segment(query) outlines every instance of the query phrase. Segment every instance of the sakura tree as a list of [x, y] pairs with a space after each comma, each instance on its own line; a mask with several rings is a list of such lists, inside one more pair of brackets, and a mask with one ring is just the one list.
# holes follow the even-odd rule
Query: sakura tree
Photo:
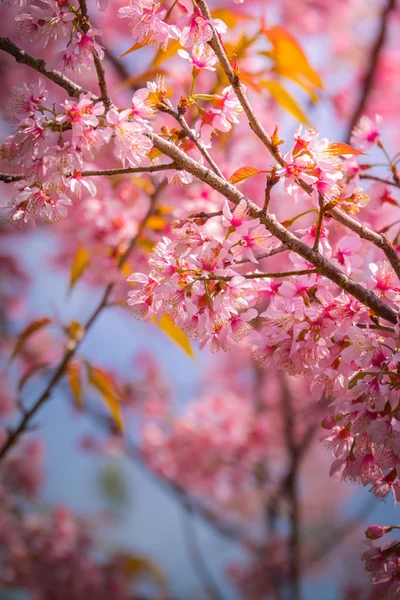
[[[151, 579], [153, 597], [175, 597], [157, 568], [146, 558], [121, 551], [99, 556], [93, 527], [65, 507], [42, 513], [34, 506], [43, 480], [39, 417], [46, 403], [65, 402], [65, 382], [75, 410], [90, 419], [94, 433], [81, 441], [86, 452], [117, 452], [143, 465], [186, 512], [186, 544], [206, 597], [226, 598], [210, 571], [193, 528], [194, 515], [247, 550], [249, 561], [230, 565], [227, 572], [239, 598], [304, 599], [304, 584], [311, 571], [365, 519], [364, 508], [355, 519], [344, 519], [341, 505], [350, 481], [367, 488], [377, 500], [400, 501], [400, 308], [398, 94], [400, 12], [394, 0], [336, 2], [233, 0], [109, 0], [23, 0], [2, 6], [1, 60], [4, 74], [2, 168], [4, 250], [0, 259], [5, 283], [1, 289], [3, 353], [0, 448], [0, 580], [5, 590], [25, 590], [35, 599], [140, 599], [142, 578]], [[207, 357], [207, 367], [194, 400], [177, 408], [174, 390], [155, 358], [143, 352], [135, 358], [136, 374], [117, 372], [86, 357], [85, 339], [109, 310], [125, 313], [127, 331], [136, 327], [129, 315], [160, 329], [188, 355]], [[22, 298], [29, 294], [29, 274], [24, 272], [19, 245], [35, 228], [54, 241], [47, 260], [64, 275], [70, 292], [86, 283], [90, 305], [85, 319], [23, 314]], [[341, 598], [397, 598], [400, 594], [398, 523], [369, 524], [365, 533], [368, 545], [361, 557], [373, 585], [343, 583]], [[335, 480], [322, 505], [315, 501], [329, 475]], [[86, 400], [94, 389], [106, 404], [106, 414]], [[107, 343], [124, 350], [124, 341], [108, 333]]]

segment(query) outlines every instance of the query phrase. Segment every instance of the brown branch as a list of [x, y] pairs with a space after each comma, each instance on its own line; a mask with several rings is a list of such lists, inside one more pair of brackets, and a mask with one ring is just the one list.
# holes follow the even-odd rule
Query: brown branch
[[290, 596], [291, 600], [300, 600], [301, 591], [301, 572], [300, 549], [301, 545], [300, 534], [300, 504], [298, 491], [299, 459], [299, 454], [296, 439], [294, 409], [291, 394], [286, 379], [285, 373], [281, 371], [280, 376], [281, 391], [282, 413], [284, 424], [284, 430], [288, 455], [288, 474], [286, 478], [286, 486], [285, 490], [289, 505], [289, 522], [290, 528], [288, 540], [289, 574]]
[[[241, 85], [239, 76], [234, 71], [226, 53], [218, 33], [214, 30], [213, 37], [209, 43], [216, 54], [229, 81], [248, 119], [250, 126], [253, 131], [268, 150], [279, 165], [284, 166], [285, 162], [278, 146], [274, 144], [257, 117]], [[369, 234], [369, 237], [364, 237], [382, 249], [400, 279], [400, 262], [397, 254], [393, 252], [390, 246], [381, 236], [375, 237], [373, 232], [364, 228], [365, 232]], [[335, 208], [328, 213], [347, 227], [351, 228], [352, 220], [339, 209]], [[207, 5], [206, 0], [195, 0], [205, 18], [211, 19], [211, 15]], [[306, 193], [311, 195], [313, 188], [300, 179], [296, 182]], [[385, 30], [387, 17], [395, 4], [395, 0], [388, 0], [388, 9], [387, 16], [385, 12]]]
[[[86, 177], [103, 176], [115, 176], [128, 174], [145, 173], [153, 173], [173, 169], [179, 170], [179, 167], [173, 163], [166, 163], [168, 164], [150, 165], [146, 167], [133, 167], [109, 169], [97, 170], [86, 170], [81, 172], [81, 175]], [[6, 183], [10, 183], [20, 181], [27, 177], [24, 175], [0, 174], [0, 180]]]
[[[78, 340], [72, 348], [67, 348], [61, 361], [45, 389], [34, 402], [30, 409], [24, 411], [21, 420], [15, 428], [8, 431], [7, 438], [0, 449], [0, 460], [3, 459], [19, 438], [28, 428], [33, 418], [45, 402], [49, 399], [54, 388], [64, 376], [66, 368], [70, 361], [85, 338], [89, 330], [97, 319], [99, 315], [108, 304], [108, 301], [115, 286], [115, 282], [107, 285], [99, 303], [83, 327], [84, 335]], [[158, 185], [158, 186], [152, 195], [149, 210], [140, 225], [137, 234], [131, 241], [128, 247], [117, 263], [120, 269], [126, 262], [145, 226], [147, 220], [154, 210], [154, 205], [160, 192], [166, 184], [166, 179]]]
[[[375, 312], [379, 316], [392, 323], [397, 323], [397, 313], [372, 292], [343, 273], [339, 268], [299, 239], [278, 222], [274, 215], [261, 211], [258, 206], [249, 200], [230, 182], [222, 179], [206, 167], [193, 160], [171, 143], [154, 134], [148, 134], [152, 140], [155, 147], [168, 156], [181, 168], [191, 173], [214, 189], [219, 192], [236, 205], [242, 200], [246, 201], [248, 208], [248, 214], [254, 218], [259, 218], [269, 232], [282, 242], [285, 246], [301, 256], [315, 267], [319, 273], [332, 281], [345, 291]], [[382, 236], [380, 236], [382, 245]]]
[[304, 560], [304, 568], [307, 569], [312, 568], [322, 561], [333, 551], [350, 535], [354, 532], [371, 513], [376, 507], [376, 499], [374, 498], [366, 502], [361, 508], [358, 514], [354, 517], [349, 518], [340, 526], [334, 531], [330, 533], [329, 538], [324, 542]]
[[5, 183], [11, 183], [23, 180], [25, 177], [24, 175], [16, 174], [7, 174], [3, 173], [1, 174], [0, 175], [0, 181], [1, 181]]
[[348, 130], [345, 141], [349, 142], [351, 137], [352, 131], [362, 115], [365, 111], [370, 94], [374, 87], [381, 51], [384, 46], [387, 34], [388, 24], [391, 13], [396, 8], [396, 0], [388, 0], [382, 10], [380, 18], [380, 22], [376, 38], [372, 46], [368, 57], [365, 63], [368, 65], [361, 90], [360, 97], [358, 102], [351, 117]]
[[314, 243], [313, 248], [316, 251], [318, 251], [321, 233], [322, 231], [323, 223], [325, 212], [324, 202], [323, 198], [321, 194], [318, 195], [319, 205], [319, 209], [317, 221], [316, 226], [316, 234]]
[[145, 167], [132, 167], [112, 169], [94, 170], [88, 170], [82, 171], [81, 176], [115, 176], [127, 174], [146, 173], [151, 173], [158, 172], [166, 170], [175, 169], [180, 169], [175, 163], [167, 163], [169, 164], [152, 165]]
[[[125, 448], [128, 457], [140, 468], [144, 475], [157, 485], [161, 489], [175, 498], [181, 503], [184, 508], [187, 508], [187, 502], [188, 494], [185, 489], [164, 474], [152, 472], [143, 460], [141, 449], [131, 440], [127, 440]], [[192, 510], [208, 524], [214, 528], [219, 534], [229, 539], [239, 543], [246, 543], [245, 533], [234, 524], [223, 521], [208, 507], [202, 504], [199, 499], [192, 497], [190, 500]], [[96, 422], [107, 427], [111, 432], [115, 432], [115, 421], [108, 415], [90, 410], [89, 414]]]
[[224, 598], [217, 585], [212, 575], [205, 562], [197, 536], [193, 519], [193, 512], [190, 500], [186, 497], [185, 504], [185, 512], [183, 516], [183, 527], [185, 539], [190, 558], [195, 571], [207, 594], [211, 600], [223, 600]]
[[[18, 63], [24, 64], [37, 71], [62, 88], [72, 97], [79, 97], [80, 94], [86, 94], [90, 93], [75, 83], [60, 72], [56, 70], [47, 70], [45, 60], [33, 56], [20, 48], [9, 39], [5, 37], [0, 37], [0, 50], [1, 50], [13, 56]], [[90, 95], [97, 101], [99, 99], [92, 94]]]
[[170, 115], [177, 121], [188, 138], [193, 142], [195, 146], [208, 163], [214, 172], [222, 178], [224, 179], [224, 177], [218, 166], [212, 158], [207, 149], [199, 138], [198, 139], [186, 121], [183, 114], [173, 108], [173, 106], [168, 99], [164, 99], [163, 103], [158, 106], [160, 111]]
[[[272, 142], [271, 138], [265, 130], [255, 113], [240, 82], [239, 76], [234, 71], [230, 62], [218, 33], [214, 29], [212, 38], [209, 44], [216, 54], [229, 81], [248, 119], [250, 127], [260, 140], [268, 149], [271, 154], [282, 167], [284, 163], [282, 155], [278, 147]], [[210, 20], [212, 19], [206, 0], [195, 0], [204, 17]]]
[[[102, 100], [104, 105], [107, 112], [110, 108], [112, 103], [108, 93], [106, 80], [104, 68], [98, 54], [95, 49], [92, 53], [95, 68], [99, 85]], [[85, 33], [89, 30], [91, 26], [86, 0], [79, 0], [79, 4], [81, 12], [83, 19], [82, 28]]]
[[397, 188], [400, 188], [400, 184], [396, 182], [380, 178], [380, 177], [367, 174], [363, 174], [359, 176], [361, 179], [377, 181], [387, 185], [393, 186]]
[[[294, 276], [298, 276], [307, 275], [319, 272], [315, 269], [305, 269], [301, 270], [297, 270], [282, 272], [255, 273], [253, 273], [240, 275], [244, 278], [247, 279], [275, 278], [282, 278]], [[203, 281], [210, 281], [217, 280], [228, 281], [232, 280], [235, 276], [211, 276], [201, 277], [195, 278]]]
[[387, 236], [383, 234], [377, 233], [360, 223], [353, 218], [337, 208], [326, 211], [326, 213], [355, 233], [361, 238], [369, 241], [382, 250], [400, 280], [400, 261], [397, 253]]

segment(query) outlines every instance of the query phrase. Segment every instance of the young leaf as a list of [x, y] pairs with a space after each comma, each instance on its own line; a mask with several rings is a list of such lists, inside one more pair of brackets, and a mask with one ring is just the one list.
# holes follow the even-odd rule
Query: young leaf
[[67, 365], [67, 375], [69, 386], [77, 407], [81, 410], [83, 409], [83, 402], [82, 379], [82, 368], [80, 363], [76, 362], [72, 362]]
[[229, 29], [236, 27], [239, 22], [243, 23], [243, 21], [247, 20], [251, 20], [255, 18], [255, 17], [241, 11], [235, 10], [234, 12], [228, 8], [219, 8], [211, 11], [211, 15], [213, 19], [221, 19], [226, 24]]
[[280, 106], [292, 115], [296, 120], [306, 124], [310, 124], [306, 116], [296, 101], [291, 95], [279, 82], [271, 80], [269, 81], [264, 80], [260, 82], [263, 87], [269, 91], [272, 96]]
[[269, 55], [275, 63], [274, 70], [280, 74], [296, 81], [300, 78], [310, 83], [315, 87], [319, 89], [323, 88], [322, 82], [317, 72], [311, 67], [306, 56], [298, 42], [290, 33], [280, 26], [276, 26], [263, 30], [273, 47]]
[[344, 143], [334, 143], [334, 142], [329, 144], [329, 145], [325, 152], [331, 156], [346, 155], [367, 155], [360, 150], [354, 148], [348, 144]]
[[124, 564], [126, 573], [134, 578], [144, 577], [152, 579], [160, 588], [165, 594], [167, 590], [167, 583], [165, 575], [157, 565], [145, 558], [136, 554], [124, 555]]
[[89, 254], [87, 250], [83, 247], [79, 247], [75, 255], [73, 263], [71, 269], [70, 278], [69, 291], [71, 291], [74, 286], [81, 276], [87, 267], [89, 263]]
[[152, 43], [153, 40], [151, 35], [147, 35], [141, 42], [136, 43], [126, 51], [117, 57], [119, 59], [128, 55], [131, 53]]
[[20, 352], [24, 345], [26, 341], [29, 337], [40, 329], [46, 326], [53, 321], [49, 318], [43, 317], [45, 318], [40, 318], [33, 321], [26, 326], [24, 330], [20, 333], [18, 337], [10, 358], [10, 362], [14, 359], [16, 355]]
[[145, 226], [149, 228], [150, 229], [158, 231], [165, 229], [167, 222], [165, 219], [158, 215], [151, 215], [146, 221]]
[[153, 316], [152, 320], [154, 324], [158, 326], [161, 330], [181, 348], [186, 354], [192, 358], [194, 358], [194, 353], [189, 340], [185, 333], [180, 328], [176, 326], [171, 318], [165, 313], [158, 322]]
[[266, 171], [256, 169], [256, 168], [249, 166], [244, 166], [235, 171], [231, 177], [229, 179], [230, 182], [234, 184], [261, 173], [265, 173]]
[[122, 432], [123, 430], [123, 422], [120, 408], [118, 395], [111, 377], [102, 370], [87, 363], [88, 377], [89, 382], [100, 394], [111, 413], [118, 428]]
[[41, 364], [37, 364], [32, 367], [23, 375], [18, 384], [18, 392], [21, 392], [26, 384], [31, 378], [32, 377], [39, 372], [49, 367], [49, 363], [39, 363]]

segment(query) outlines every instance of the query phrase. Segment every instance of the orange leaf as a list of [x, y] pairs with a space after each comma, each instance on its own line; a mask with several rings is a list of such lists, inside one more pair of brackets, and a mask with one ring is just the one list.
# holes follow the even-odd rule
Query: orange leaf
[[173, 341], [186, 353], [189, 357], [194, 358], [195, 356], [189, 340], [188, 338], [181, 328], [177, 327], [174, 322], [168, 314], [164, 314], [158, 322], [154, 316], [151, 321], [157, 326]]
[[226, 24], [229, 29], [233, 29], [239, 22], [243, 22], [245, 20], [251, 20], [256, 17], [240, 11], [235, 10], [235, 12], [228, 8], [224, 8], [220, 8], [211, 11], [211, 15], [213, 19], [221, 19]]
[[82, 381], [82, 371], [81, 364], [77, 362], [73, 362], [68, 364], [67, 369], [67, 374], [69, 386], [77, 406], [81, 411], [83, 408], [83, 404]]
[[117, 56], [117, 58], [121, 58], [126, 56], [135, 51], [148, 45], [152, 43], [153, 40], [151, 35], [147, 35], [142, 41], [143, 42], [138, 42], [133, 45], [133, 46], [123, 53], [121, 55]]
[[20, 351], [23, 347], [26, 341], [29, 337], [40, 329], [52, 322], [52, 320], [48, 318], [44, 317], [45, 318], [40, 318], [33, 321], [26, 326], [24, 330], [20, 333], [18, 337], [10, 358], [10, 363]]
[[20, 380], [18, 386], [18, 391], [21, 392], [26, 384], [31, 378], [32, 377], [40, 371], [42, 371], [50, 366], [49, 365], [48, 363], [41, 363], [36, 365], [35, 365], [28, 370], [23, 376]]
[[273, 46], [273, 50], [269, 54], [272, 59], [275, 63], [275, 71], [282, 75], [292, 79], [295, 81], [300, 77], [306, 80], [318, 89], [322, 89], [323, 85], [318, 73], [311, 67], [305, 54], [296, 39], [286, 30], [278, 25], [264, 30], [265, 34]]
[[296, 120], [306, 124], [310, 124], [306, 116], [296, 101], [291, 95], [279, 82], [271, 80], [272, 81], [261, 81], [260, 83], [263, 87], [269, 91], [272, 96], [281, 107], [292, 115]]
[[251, 177], [261, 173], [265, 173], [266, 171], [256, 169], [256, 168], [249, 166], [244, 166], [235, 171], [231, 177], [229, 179], [230, 182], [234, 184]]
[[349, 145], [345, 143], [334, 143], [334, 142], [329, 144], [329, 145], [325, 152], [331, 156], [346, 155], [367, 155], [360, 150], [356, 149]]
[[111, 376], [100, 369], [92, 366], [87, 362], [88, 378], [90, 384], [97, 389], [106, 405], [110, 411], [118, 428], [122, 432], [123, 430], [123, 422], [119, 402], [120, 400]]
[[159, 49], [152, 62], [151, 67], [153, 69], [160, 66], [164, 62], [170, 58], [176, 56], [178, 50], [181, 46], [179, 40], [169, 40], [168, 46], [166, 50]]
[[89, 263], [89, 254], [87, 250], [83, 247], [79, 247], [75, 255], [71, 269], [70, 278], [69, 290], [70, 292], [78, 280], [79, 280], [83, 273], [86, 269]]
[[158, 231], [165, 229], [167, 222], [164, 218], [158, 215], [151, 215], [146, 221], [145, 226], [150, 229]]

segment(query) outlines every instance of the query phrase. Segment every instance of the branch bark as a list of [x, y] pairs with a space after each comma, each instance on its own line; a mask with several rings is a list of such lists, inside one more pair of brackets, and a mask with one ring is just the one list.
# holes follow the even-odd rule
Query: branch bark
[[246, 201], [248, 208], [248, 213], [255, 218], [259, 218], [269, 232], [282, 242], [285, 246], [301, 256], [315, 267], [322, 274], [376, 313], [376, 315], [394, 324], [397, 322], [397, 313], [372, 292], [356, 282], [318, 252], [308, 246], [278, 222], [274, 215], [261, 211], [259, 207], [244, 196], [234, 185], [218, 176], [211, 170], [193, 160], [173, 144], [154, 134], [148, 134], [152, 140], [155, 147], [171, 158], [181, 168], [191, 173], [214, 189], [219, 192], [236, 205], [242, 200]]
[[364, 79], [359, 100], [352, 115], [346, 137], [346, 142], [350, 141], [352, 131], [360, 118], [365, 111], [370, 94], [373, 89], [382, 48], [383, 48], [385, 43], [390, 15], [396, 6], [396, 0], [387, 0], [380, 17], [380, 22], [375, 40], [372, 46], [366, 62], [368, 66]]
[[[107, 285], [99, 303], [83, 327], [84, 334], [81, 339], [77, 341], [74, 347], [66, 350], [62, 359], [55, 372], [44, 390], [34, 402], [30, 409], [24, 412], [20, 421], [14, 429], [10, 429], [6, 439], [0, 449], [0, 461], [5, 457], [20, 437], [28, 428], [33, 418], [42, 406], [51, 396], [53, 390], [63, 377], [67, 366], [76, 353], [85, 338], [88, 332], [97, 319], [99, 315], [108, 304], [108, 301], [115, 286], [115, 282]], [[133, 249], [145, 226], [147, 220], [154, 210], [154, 206], [160, 192], [166, 184], [166, 179], [158, 185], [152, 196], [148, 212], [139, 227], [136, 235], [131, 241], [125, 252], [121, 257], [118, 263], [119, 269], [124, 265]]]
[[86, 94], [90, 93], [94, 100], [99, 100], [99, 98], [81, 87], [57, 70], [47, 70], [45, 61], [28, 53], [19, 47], [7, 37], [0, 37], [0, 49], [14, 57], [17, 62], [21, 64], [24, 64], [37, 71], [62, 88], [72, 97], [79, 97], [80, 94]]

